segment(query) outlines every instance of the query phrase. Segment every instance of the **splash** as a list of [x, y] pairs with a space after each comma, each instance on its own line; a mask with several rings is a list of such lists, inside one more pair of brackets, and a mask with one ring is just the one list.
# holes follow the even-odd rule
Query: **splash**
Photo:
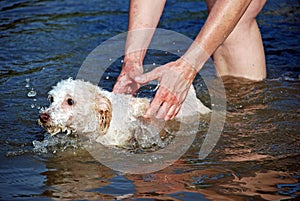
[[79, 138], [75, 138], [71, 136], [67, 136], [63, 134], [60, 134], [55, 136], [51, 136], [47, 134], [46, 134], [44, 139], [41, 141], [36, 140], [32, 141], [33, 149], [34, 152], [39, 153], [54, 153], [54, 154], [59, 151], [64, 151], [69, 149], [73, 149], [75, 150], [80, 148], [81, 146], [81, 144]]

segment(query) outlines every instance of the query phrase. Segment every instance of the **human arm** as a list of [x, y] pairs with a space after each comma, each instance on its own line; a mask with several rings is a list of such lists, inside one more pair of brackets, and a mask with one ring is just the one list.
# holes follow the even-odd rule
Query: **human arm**
[[113, 92], [118, 93], [122, 93], [133, 94], [139, 89], [140, 85], [134, 81], [134, 77], [143, 74], [143, 61], [148, 47], [150, 43], [156, 27], [161, 16], [165, 4], [165, 0], [130, 0], [129, 16], [128, 35], [127, 35], [125, 51], [124, 61], [121, 72], [113, 89]]
[[193, 79], [206, 61], [213, 53], [226, 39], [232, 31], [244, 13], [251, 2], [251, 0], [217, 0], [214, 5], [203, 27], [185, 54], [175, 62], [171, 62], [158, 68], [157, 68], [150, 72], [137, 77], [135, 80], [140, 84], [144, 84], [152, 80], [158, 80], [160, 85], [158, 90], [145, 116], [153, 116], [167, 120], [174, 118], [179, 111], [182, 104], [192, 83]]

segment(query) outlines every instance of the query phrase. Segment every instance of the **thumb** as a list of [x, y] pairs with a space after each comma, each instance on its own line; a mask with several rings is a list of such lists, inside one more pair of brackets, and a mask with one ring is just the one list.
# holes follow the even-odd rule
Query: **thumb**
[[160, 77], [160, 72], [159, 68], [157, 68], [147, 73], [145, 73], [141, 75], [135, 77], [134, 79], [137, 83], [141, 84], [145, 84], [151, 81], [156, 80]]

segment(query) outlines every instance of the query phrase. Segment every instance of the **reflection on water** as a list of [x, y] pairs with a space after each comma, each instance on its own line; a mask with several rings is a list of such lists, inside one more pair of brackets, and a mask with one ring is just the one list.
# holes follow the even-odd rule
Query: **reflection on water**
[[[254, 83], [242, 79], [224, 78], [226, 90], [228, 108], [226, 124], [221, 137], [213, 152], [206, 159], [200, 160], [197, 156], [203, 140], [203, 133], [199, 132], [193, 144], [185, 155], [173, 165], [157, 172], [146, 174], [122, 174], [114, 171], [101, 164], [90, 155], [74, 138], [63, 136], [57, 139], [46, 137], [42, 142], [52, 142], [44, 146], [51, 152], [46, 153], [41, 150], [35, 150], [39, 161], [42, 160], [45, 166], [40, 173], [44, 178], [43, 190], [37, 197], [50, 197], [55, 199], [122, 200], [156, 199], [162, 200], [276, 200], [290, 198], [298, 196], [300, 191], [299, 182], [300, 175], [299, 168], [300, 151], [298, 130], [299, 111], [294, 109], [299, 107], [298, 96], [295, 86], [299, 88], [300, 82], [294, 83], [271, 80]], [[203, 97], [207, 95], [203, 90], [199, 96]], [[291, 101], [295, 104], [287, 104]]]
[[44, 196], [60, 199], [79, 199], [77, 198], [86, 199], [97, 199], [112, 198], [105, 195], [101, 196], [97, 195], [97, 192], [93, 192], [92, 189], [101, 188], [101, 187], [109, 185], [109, 180], [113, 178], [115, 175], [110, 169], [98, 164], [85, 150], [76, 149], [76, 153], [70, 151], [58, 153], [55, 157], [51, 158], [46, 162], [46, 167], [50, 170], [42, 174], [47, 177], [46, 186], [52, 187], [41, 194]]
[[[103, 41], [127, 29], [127, 13], [128, 1], [112, 0], [109, 4], [105, 1], [73, 1], [16, 0], [18, 1], [0, 1], [0, 88], [1, 92], [0, 125], [0, 200], [48, 200], [52, 199], [63, 200], [146, 200], [275, 200], [300, 197], [300, 150], [299, 119], [300, 115], [299, 46], [299, 2], [295, 0], [280, 1], [276, 0], [269, 1], [258, 20], [261, 27], [267, 57], [268, 77], [266, 81], [253, 83], [242, 79], [224, 78], [227, 98], [227, 113], [225, 125], [222, 135], [213, 151], [207, 158], [200, 160], [198, 155], [203, 139], [205, 128], [200, 128], [195, 140], [187, 153], [174, 164], [162, 170], [149, 174], [123, 174], [112, 170], [97, 162], [73, 137], [50, 138], [36, 123], [40, 107], [47, 105], [46, 94], [53, 85], [62, 79], [75, 76], [82, 62], [89, 52]], [[194, 37], [205, 18], [205, 1], [192, 1], [184, 2], [172, 0], [167, 2], [167, 7], [160, 26]], [[104, 88], [111, 88], [119, 72], [121, 62], [117, 62], [110, 72], [108, 79], [101, 83]], [[160, 64], [174, 58], [152, 54], [146, 59], [149, 64]], [[210, 102], [208, 93], [202, 85], [196, 82], [199, 97], [209, 106]]]

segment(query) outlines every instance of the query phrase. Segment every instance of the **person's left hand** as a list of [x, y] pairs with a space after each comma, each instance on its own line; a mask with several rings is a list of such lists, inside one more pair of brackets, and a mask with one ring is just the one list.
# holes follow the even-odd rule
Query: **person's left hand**
[[157, 118], [161, 118], [165, 120], [169, 120], [174, 118], [180, 110], [182, 104], [185, 99], [191, 85], [197, 73], [197, 71], [189, 64], [182, 59], [176, 60], [178, 61], [168, 63], [155, 69], [150, 72], [135, 77], [135, 81], [140, 84], [145, 84], [153, 80], [158, 80], [159, 84], [159, 87], [154, 98], [149, 107], [144, 117], [149, 117], [154, 116]]

